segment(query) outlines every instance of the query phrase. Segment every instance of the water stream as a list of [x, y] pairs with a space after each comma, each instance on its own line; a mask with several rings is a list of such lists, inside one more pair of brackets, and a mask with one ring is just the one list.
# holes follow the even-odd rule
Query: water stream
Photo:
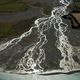
[[[43, 46], [47, 43], [49, 43], [47, 38], [45, 32], [53, 28], [55, 29], [56, 42], [55, 46], [56, 46], [58, 50], [60, 50], [62, 58], [63, 57], [60, 61], [59, 67], [62, 68], [59, 70], [64, 70], [65, 72], [69, 71], [76, 70], [80, 69], [80, 65], [76, 62], [74, 61], [73, 56], [75, 55], [79, 56], [78, 55], [80, 52], [80, 48], [78, 47], [72, 46], [69, 41], [67, 36], [65, 34], [67, 30], [68, 24], [64, 23], [64, 22], [61, 17], [62, 17], [62, 16], [67, 14], [66, 10], [68, 5], [70, 4], [70, 1], [66, 0], [60, 0], [59, 2], [63, 5], [58, 7], [57, 7], [52, 10], [51, 15], [52, 16], [48, 17], [38, 18], [39, 19], [35, 20], [34, 25], [30, 30], [24, 33], [20, 36], [4, 43], [0, 44], [0, 53], [1, 51], [0, 55], [3, 55], [5, 50], [9, 51], [10, 49], [14, 49], [14, 47], [20, 43], [21, 43], [21, 42], [25, 37], [26, 39], [32, 36], [37, 35], [34, 37], [38, 37], [32, 40], [34, 41], [27, 46], [26, 44], [24, 54], [18, 61], [15, 69], [10, 71], [9, 69], [10, 72], [19, 73], [31, 73], [44, 72], [44, 69], [41, 64], [42, 64], [44, 60], [45, 62], [46, 57], [45, 50], [44, 51]], [[7, 66], [8, 64], [12, 59], [12, 57], [15, 57], [13, 56], [17, 54], [13, 54], [9, 59], [7, 63], [4, 64], [4, 66]], [[3, 65], [1, 65], [1, 69], [3, 66], [3, 69], [1, 70], [5, 71], [3, 70], [7, 71]]]

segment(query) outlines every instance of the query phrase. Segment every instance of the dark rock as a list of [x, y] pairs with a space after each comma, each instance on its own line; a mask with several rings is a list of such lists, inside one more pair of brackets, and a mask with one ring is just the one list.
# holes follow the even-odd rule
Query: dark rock
[[63, 18], [68, 19], [71, 21], [71, 25], [73, 29], [77, 29], [80, 28], [80, 12], [78, 11], [73, 11], [67, 15], [64, 15]]

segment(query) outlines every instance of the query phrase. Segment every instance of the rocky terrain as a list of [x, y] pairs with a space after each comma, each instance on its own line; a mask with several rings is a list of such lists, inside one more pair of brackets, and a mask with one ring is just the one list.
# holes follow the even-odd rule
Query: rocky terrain
[[[0, 41], [3, 42], [7, 41], [7, 39], [9, 39], [19, 36], [26, 31], [28, 31], [31, 27], [32, 26], [34, 25], [34, 22], [37, 18], [42, 17], [49, 16], [51, 13], [52, 9], [56, 6], [62, 5], [60, 4], [55, 0], [54, 1], [53, 3], [53, 0], [20, 0], [22, 1], [17, 0], [17, 3], [16, 0], [14, 0], [14, 4], [19, 5], [21, 6], [17, 7], [17, 8], [11, 5], [13, 7], [11, 7], [7, 5], [7, 3], [10, 4], [11, 4], [13, 3], [9, 1], [11, 0], [8, 0], [8, 2], [6, 1], [6, 5], [8, 6], [2, 7], [4, 11], [0, 10]], [[78, 37], [76, 36], [79, 32], [79, 29], [75, 31], [75, 30], [72, 29], [72, 26], [73, 26], [74, 28], [77, 24], [76, 30], [79, 26], [80, 22], [80, 12], [79, 14], [80, 7], [80, 3], [74, 2], [73, 4], [72, 2], [68, 8], [69, 14], [65, 16], [65, 20], [64, 21], [67, 22], [66, 20], [71, 21], [70, 23], [69, 21], [69, 27], [68, 31], [70, 28], [71, 32], [69, 32], [68, 36], [70, 39], [72, 44], [74, 45], [78, 45], [80, 44], [79, 39], [80, 41], [79, 35]], [[14, 60], [17, 59], [22, 57], [24, 52], [23, 48], [25, 48], [27, 44], [31, 42], [31, 44], [33, 39], [34, 39], [35, 42], [35, 39], [33, 38], [32, 39], [29, 37], [25, 42], [25, 39], [23, 39], [21, 43], [18, 45], [14, 46], [14, 48], [10, 48], [10, 50], [9, 51], [5, 50], [1, 52], [2, 54], [2, 56], [0, 56], [0, 65], [1, 63], [4, 67], [6, 66], [2, 63], [4, 63], [8, 62], [9, 57], [13, 55], [10, 53], [13, 53], [15, 58], [11, 58], [13, 59], [9, 61], [10, 62], [6, 64], [8, 65], [7, 69], [12, 69], [16, 66], [13, 64], [15, 64], [18, 62]], [[51, 44], [55, 44], [55, 39], [57, 38], [53, 36], [55, 35], [50, 35], [54, 33], [54, 28], [52, 32], [52, 29], [48, 35], [47, 35], [50, 39], [49, 41], [50, 43], [46, 45], [45, 49], [47, 54], [45, 55], [49, 57], [46, 58], [46, 60], [49, 61], [48, 63], [43, 65], [44, 67], [45, 65], [45, 69], [50, 69], [55, 68], [53, 69], [59, 68], [59, 65], [58, 64], [61, 58], [60, 51], [54, 46]], [[3, 4], [4, 4], [5, 0], [3, 0], [1, 4], [0, 5]], [[24, 4], [23, 8], [19, 8]], [[47, 48], [50, 50], [48, 52]], [[32, 35], [32, 37], [35, 37], [33, 35]], [[74, 39], [72, 42], [72, 38]], [[21, 54], [19, 57], [18, 55]], [[75, 20], [76, 18], [77, 22]], [[17, 54], [16, 56], [15, 54], [17, 53]], [[7, 7], [9, 8], [4, 8]], [[71, 27], [71, 23], [72, 25]], [[53, 49], [54, 47], [54, 51]], [[53, 54], [54, 52], [54, 56]], [[18, 56], [18, 57], [18, 58], [16, 57]], [[74, 34], [71, 34], [72, 33]], [[27, 42], [28, 40], [28, 43]], [[50, 46], [52, 47], [49, 47]], [[3, 54], [4, 53], [6, 54]], [[9, 65], [10, 64], [12, 65]]]

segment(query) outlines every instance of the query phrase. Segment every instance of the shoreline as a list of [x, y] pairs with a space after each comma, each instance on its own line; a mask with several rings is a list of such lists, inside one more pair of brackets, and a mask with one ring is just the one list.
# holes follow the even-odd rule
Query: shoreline
[[35, 73], [35, 72], [28, 73], [30, 72], [25, 72], [19, 73], [8, 71], [0, 71], [1, 74], [1, 72], [4, 73], [12, 74], [21, 75], [28, 75], [33, 74], [45, 76], [52, 75], [57, 75], [64, 74], [69, 75], [77, 73], [80, 73], [80, 70], [73, 70], [69, 71], [59, 70], [54, 71], [56, 70], [52, 70], [52, 71], [38, 72]]
[[80, 73], [80, 70], [71, 70], [73, 71], [65, 72], [57, 72], [45, 74], [44, 73], [42, 74], [38, 74], [40, 75], [44, 75], [42, 76], [46, 75], [44, 76], [53, 75], [57, 75], [64, 74], [68, 75], [78, 73]]

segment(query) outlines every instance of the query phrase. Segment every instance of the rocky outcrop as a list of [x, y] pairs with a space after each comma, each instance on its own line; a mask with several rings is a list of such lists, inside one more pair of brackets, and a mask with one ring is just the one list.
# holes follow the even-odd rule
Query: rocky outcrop
[[67, 15], [63, 16], [63, 18], [68, 19], [72, 22], [71, 23], [72, 28], [76, 28], [74, 29], [80, 28], [80, 12], [78, 11], [73, 11]]

